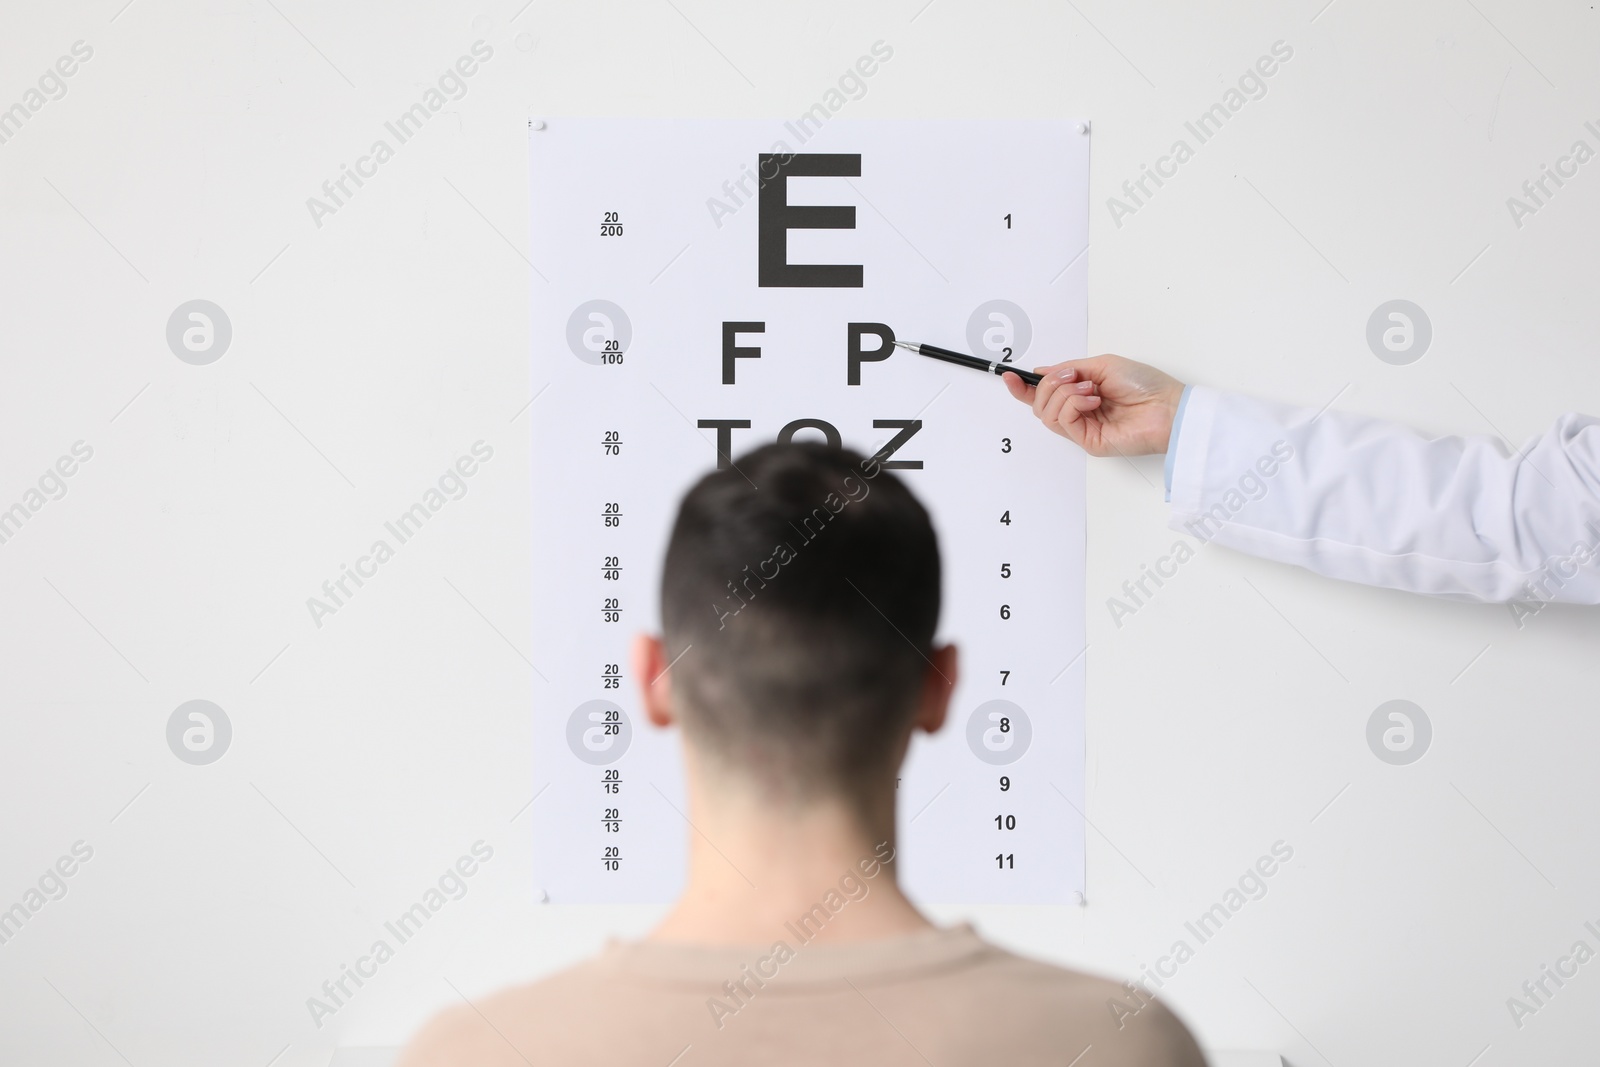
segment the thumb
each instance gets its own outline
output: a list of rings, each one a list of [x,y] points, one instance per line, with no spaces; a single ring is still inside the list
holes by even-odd
[[[1036,388],[1025,383],[1016,373],[1007,372],[1002,375],[1002,379],[1011,395],[1019,401],[1025,404],[1032,405]]]

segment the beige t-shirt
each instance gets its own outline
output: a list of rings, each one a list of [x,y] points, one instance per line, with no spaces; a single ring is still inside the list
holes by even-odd
[[[844,944],[803,944],[793,936],[764,949],[712,948],[652,942],[611,943],[600,956],[554,976],[447,1010],[428,1023],[404,1052],[399,1067],[579,1067],[583,1065],[646,1067],[855,1064],[954,1067],[985,1065],[1072,1067],[1204,1067],[1204,1058],[1184,1026],[1162,1005],[1111,981],[1027,959],[990,945],[966,924],[893,938]]]

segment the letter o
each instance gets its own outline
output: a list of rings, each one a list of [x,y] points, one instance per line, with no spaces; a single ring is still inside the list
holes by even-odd
[[[789,444],[797,432],[803,429],[814,429],[821,432],[830,448],[839,449],[842,445],[842,439],[837,428],[824,420],[803,418],[790,422],[779,431],[777,442],[781,444]]]

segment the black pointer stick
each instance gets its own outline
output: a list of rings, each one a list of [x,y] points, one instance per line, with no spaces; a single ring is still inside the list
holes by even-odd
[[[1039,385],[1042,379],[1041,375],[997,362],[994,362],[930,345],[905,342],[896,340],[892,344],[924,356],[956,364],[980,371],[1000,375],[1009,372],[1018,375],[1025,383],[1035,386]]]

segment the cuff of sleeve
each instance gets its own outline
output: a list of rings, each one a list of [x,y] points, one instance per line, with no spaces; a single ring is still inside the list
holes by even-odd
[[[1172,497],[1172,483],[1179,438],[1192,387],[1186,385],[1181,395],[1179,404],[1176,411],[1169,437],[1169,443],[1164,466],[1165,500],[1170,503]]]
[[[1186,392],[1184,411],[1184,434],[1169,447],[1168,458],[1171,474],[1169,499],[1171,503],[1173,524],[1197,513],[1203,505],[1207,472],[1218,407],[1225,394],[1201,386],[1192,386]]]

